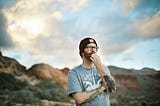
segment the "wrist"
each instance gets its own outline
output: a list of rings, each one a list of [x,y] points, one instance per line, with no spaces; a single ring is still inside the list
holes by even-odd
[[[101,86],[101,87],[97,89],[99,93],[105,92],[104,91],[106,88],[103,86]]]
[[[107,75],[107,73],[104,66],[101,64],[97,65],[96,66],[98,70],[102,77],[103,76]]]
[[[102,91],[101,88],[98,88],[97,91],[99,93],[103,92]]]
[[[90,93],[90,95],[88,99],[86,100],[89,101],[93,99],[99,95],[99,91],[100,90],[97,89],[93,90],[87,93]]]

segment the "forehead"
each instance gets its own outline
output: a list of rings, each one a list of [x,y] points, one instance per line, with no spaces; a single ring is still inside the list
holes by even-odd
[[[96,46],[96,44],[94,43],[90,43],[85,46]]]

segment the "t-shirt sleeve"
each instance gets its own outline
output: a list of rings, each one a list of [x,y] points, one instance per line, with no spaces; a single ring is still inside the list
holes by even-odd
[[[111,76],[111,73],[108,67],[106,66],[105,65],[105,69],[108,75]]]
[[[69,70],[68,79],[68,95],[72,97],[72,93],[81,92],[82,92],[82,87],[81,87],[79,79],[77,73],[71,70],[70,72]]]
[[[109,76],[115,81],[114,77],[112,76],[110,71],[108,67],[106,66],[105,65],[105,69]]]

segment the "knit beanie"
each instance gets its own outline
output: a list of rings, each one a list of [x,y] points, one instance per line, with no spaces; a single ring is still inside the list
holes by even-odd
[[[96,41],[92,38],[86,37],[88,38],[85,38],[80,41],[79,48],[79,53],[82,58],[82,53],[83,53],[86,46],[87,45],[90,43],[95,43],[96,47],[97,45]]]

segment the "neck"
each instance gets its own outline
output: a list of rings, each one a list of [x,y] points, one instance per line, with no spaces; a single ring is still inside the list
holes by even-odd
[[[83,59],[83,61],[82,66],[89,69],[94,65],[92,61],[87,59]]]

